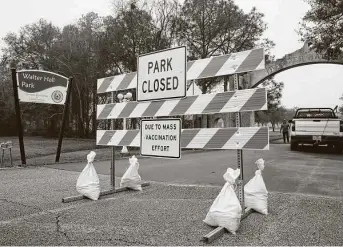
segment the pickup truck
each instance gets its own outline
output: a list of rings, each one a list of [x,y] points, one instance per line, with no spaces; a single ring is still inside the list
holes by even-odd
[[[310,144],[314,146],[325,145],[333,149],[338,153],[342,153],[343,145],[343,121],[337,117],[334,110],[330,108],[301,108],[297,110],[293,119],[289,121],[290,125],[290,137],[291,141],[290,146],[291,150],[296,150],[300,144]]]

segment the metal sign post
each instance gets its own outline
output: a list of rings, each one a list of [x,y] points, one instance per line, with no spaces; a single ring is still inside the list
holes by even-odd
[[[110,181],[111,189],[114,190],[115,190],[115,161],[116,147],[114,146],[112,146],[111,151],[111,158],[110,175]],[[114,130],[115,126],[115,121],[113,118],[111,121],[111,130]],[[114,101],[115,96],[115,92],[112,92],[111,95],[111,102],[114,103],[115,103],[115,99]]]
[[[69,80],[67,92],[63,113],[62,122],[60,130],[58,144],[57,151],[56,155],[55,162],[59,162],[61,150],[62,145],[63,135],[65,127],[68,111],[69,110],[70,98],[72,87],[73,78],[71,77],[70,76]]]
[[[18,71],[15,68],[11,69],[12,73],[13,89],[14,93],[15,109],[17,117],[17,124],[22,164],[26,166],[26,162],[23,138],[23,129],[21,117],[19,101],[23,102],[47,104],[64,105],[64,109],[63,114],[56,155],[55,162],[59,161],[61,149],[64,128],[69,106],[72,78],[69,79],[61,75],[49,71],[35,70],[24,70]]]
[[[238,197],[243,211],[243,213],[245,208],[244,197],[244,189],[243,170],[243,151],[242,149],[238,149],[237,152],[237,163],[238,167],[240,170],[239,180],[238,187]],[[239,90],[239,76],[240,75],[236,74],[234,76],[234,90]],[[236,127],[239,128],[241,127],[241,113],[237,111],[235,121],[236,119]]]
[[[110,188],[109,190],[101,191],[100,193],[100,197],[103,196],[110,195],[115,193],[122,192],[129,190],[127,187],[115,188],[115,162],[116,146],[112,144],[111,149],[111,154],[110,175]],[[65,203],[81,200],[85,199],[89,199],[88,198],[82,195],[76,195],[78,196],[73,196],[62,198],[62,202]],[[112,92],[111,93],[111,104],[115,103],[115,91],[114,91]],[[111,131],[116,131],[114,130],[115,126],[115,119],[111,119]],[[147,182],[141,184],[142,187],[146,187],[150,185],[151,184]]]
[[[19,100],[18,91],[17,77],[17,73],[15,68],[13,68],[11,69],[12,75],[13,88],[14,96],[15,109],[17,120],[17,129],[19,138],[19,142],[21,158],[22,165],[24,166],[26,165],[26,161],[24,145],[23,136],[23,129],[21,116]]]

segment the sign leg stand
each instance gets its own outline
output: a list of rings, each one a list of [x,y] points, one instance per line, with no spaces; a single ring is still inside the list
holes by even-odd
[[[110,175],[110,180],[111,190],[115,190],[115,156],[116,152],[115,148],[117,148],[113,146],[111,150],[111,158]],[[111,94],[111,102],[114,103],[115,103],[115,98],[114,100],[115,94],[113,91]],[[115,128],[115,124],[114,120],[111,120],[111,130],[114,130]]]
[[[110,190],[108,190],[100,192],[100,197],[103,196],[112,194],[125,191],[130,190],[130,189],[126,187],[122,187],[117,189],[115,187],[115,161],[116,147],[112,147],[111,152],[111,157],[110,176],[110,186],[111,186]],[[62,198],[62,202],[65,203],[81,200],[85,199],[89,199],[88,198],[82,195],[77,195],[79,196],[74,196]],[[150,185],[150,183],[143,183],[142,182],[141,187],[146,187]],[[111,129],[113,130],[115,126],[114,125],[114,120],[111,120]],[[112,103],[114,103],[114,93],[112,93]]]
[[[20,109],[19,98],[18,93],[17,76],[16,69],[14,68],[11,69],[12,75],[13,88],[14,96],[15,109],[17,120],[17,126],[19,139],[20,151],[21,157],[21,161],[23,166],[26,166],[26,159],[24,146],[23,135],[23,129],[21,116]]]
[[[239,179],[238,184],[238,198],[240,202],[242,209],[243,213],[241,217],[241,220],[245,219],[247,216],[253,212],[253,210],[249,208],[245,208],[244,193],[244,187],[243,166],[243,150],[239,149],[238,151],[237,149],[237,164],[240,171]],[[210,243],[222,236],[226,231],[227,230],[223,227],[218,227],[203,237],[202,241],[207,242],[205,243]],[[234,90],[239,90],[239,79],[238,74],[234,74]],[[235,121],[236,123],[236,127],[239,128],[241,127],[241,116],[240,112],[237,112]]]
[[[238,186],[238,198],[241,204],[242,209],[244,213],[243,215],[245,214],[245,210],[244,193],[244,185],[243,166],[243,150],[239,149],[241,150],[237,150],[237,164],[240,171]],[[238,74],[234,74],[234,91],[239,90],[239,76]],[[236,114],[236,127],[239,128],[241,127],[241,115],[238,111]]]

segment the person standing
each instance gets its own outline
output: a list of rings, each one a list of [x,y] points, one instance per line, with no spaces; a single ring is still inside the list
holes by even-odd
[[[280,134],[281,132],[283,133],[283,137],[284,143],[286,143],[286,139],[287,139],[287,143],[289,143],[289,130],[290,126],[285,119],[284,119],[280,129]]]

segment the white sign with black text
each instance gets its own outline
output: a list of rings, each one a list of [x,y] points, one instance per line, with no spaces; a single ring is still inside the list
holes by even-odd
[[[186,76],[187,70],[186,47],[184,46],[179,47],[138,56],[137,83],[137,101],[143,101],[164,99],[181,98],[186,97]]]
[[[181,159],[181,119],[169,118],[165,119],[142,119],[140,129],[140,148],[141,156],[155,157]]]

